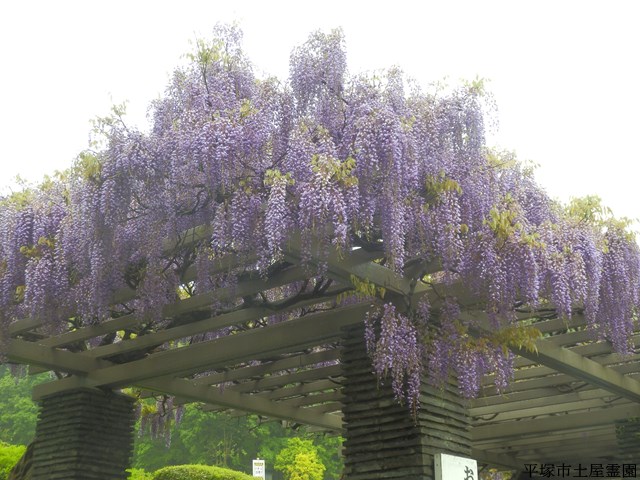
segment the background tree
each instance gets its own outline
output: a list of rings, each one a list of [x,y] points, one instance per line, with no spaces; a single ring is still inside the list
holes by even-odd
[[[342,470],[341,437],[307,433],[302,425],[294,428],[281,422],[266,421],[254,415],[233,417],[224,413],[204,412],[196,405],[186,405],[182,420],[178,426],[174,425],[170,426],[171,446],[167,447],[167,435],[153,437],[146,432],[136,437],[133,466],[152,472],[163,466],[196,463],[220,466],[251,473],[251,460],[258,457],[266,460],[269,470],[274,468],[277,456],[286,448],[289,440],[298,440],[297,435],[304,439],[304,444],[314,445],[318,460],[323,465],[324,477],[328,480],[338,479]],[[274,477],[278,479],[278,471]]]
[[[277,455],[274,468],[284,473],[285,480],[322,480],[325,467],[320,461],[317,449],[312,441],[298,438],[291,438],[287,440],[286,447]]]
[[[48,373],[35,376],[29,376],[25,374],[13,375],[8,366],[0,364],[0,441],[16,445],[27,445],[32,441],[35,435],[35,428],[38,412],[38,408],[31,398],[31,391],[34,386],[50,379]]]

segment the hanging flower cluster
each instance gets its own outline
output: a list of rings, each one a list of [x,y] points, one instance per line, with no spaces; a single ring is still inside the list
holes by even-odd
[[[176,71],[163,97],[151,104],[151,130],[145,134],[126,125],[121,108],[95,123],[103,138],[102,149],[84,152],[71,170],[41,186],[0,200],[0,325],[4,337],[11,321],[29,316],[40,318],[54,330],[100,322],[113,315],[135,312],[157,328],[163,327],[162,306],[177,298],[176,286],[190,265],[197,265],[197,279],[187,287],[191,292],[206,291],[215,285],[231,286],[247,268],[270,274],[294,232],[299,233],[304,263],[323,274],[330,246],[347,253],[354,245],[373,245],[384,250],[386,266],[401,275],[415,261],[441,264],[443,272],[438,281],[445,285],[461,283],[484,302],[487,318],[496,331],[514,320],[514,307],[550,305],[567,318],[580,309],[590,326],[622,352],[630,352],[630,336],[639,305],[640,257],[637,245],[624,226],[603,213],[596,201],[564,208],[551,201],[523,167],[509,155],[487,150],[484,138],[484,91],[479,81],[445,93],[429,93],[409,88],[397,68],[378,76],[348,76],[342,32],[316,33],[292,53],[289,83],[257,78],[241,49],[241,33],[235,28],[219,27],[212,43],[201,42],[189,65]],[[471,343],[457,300],[450,296],[441,307],[405,311],[387,301],[368,318],[367,340],[377,374],[390,374],[396,395],[414,405],[423,369],[441,380],[453,368],[466,395],[476,395],[483,374],[497,371],[497,383],[504,388],[512,370],[511,358],[495,340]],[[165,241],[198,224],[210,228],[211,236],[193,245],[177,245],[167,253]],[[225,253],[235,253],[247,266],[220,274],[213,265]],[[116,312],[109,299],[122,288],[136,288],[139,294]],[[413,280],[432,281],[420,272]]]

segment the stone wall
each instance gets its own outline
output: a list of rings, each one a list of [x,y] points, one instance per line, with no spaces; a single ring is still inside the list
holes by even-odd
[[[406,405],[399,405],[394,398],[390,385],[378,385],[377,377],[373,374],[370,360],[366,352],[363,326],[346,330],[342,358],[345,380],[343,385],[344,401],[343,409],[345,428],[344,438],[345,480],[406,479],[434,480],[434,454],[440,452],[469,457],[471,449],[468,417],[462,400],[458,395],[455,385],[450,384],[441,389],[435,389],[423,381],[420,411],[415,419]]]
[[[132,398],[119,394],[88,389],[72,391],[53,395],[41,400],[41,407],[36,430],[36,438],[33,456],[32,480],[91,480],[95,479],[108,480],[126,479],[133,446],[133,433],[135,418]]]

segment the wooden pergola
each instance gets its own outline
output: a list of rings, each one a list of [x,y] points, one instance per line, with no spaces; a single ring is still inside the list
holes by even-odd
[[[117,389],[134,386],[152,393],[175,395],[178,402],[202,402],[206,408],[241,413],[249,412],[273,418],[289,420],[332,432],[345,432],[346,379],[343,360],[345,332],[361,325],[372,304],[369,300],[319,311],[280,323],[252,328],[257,321],[275,313],[273,307],[245,301],[247,307],[219,315],[208,314],[213,301],[230,298],[253,298],[262,292],[308,278],[298,241],[291,241],[283,255],[288,265],[267,278],[252,274],[233,288],[223,288],[181,300],[164,307],[164,316],[173,320],[172,327],[79,351],[73,345],[101,336],[127,330],[136,331],[142,321],[132,314],[51,336],[45,334],[38,319],[22,319],[11,325],[8,360],[32,366],[33,371],[52,370],[70,375],[35,387],[34,398],[38,400],[63,392],[89,388]],[[462,402],[469,419],[468,437],[473,457],[483,464],[522,471],[525,464],[556,463],[576,464],[621,463],[640,458],[639,424],[632,420],[640,416],[640,354],[624,357],[614,353],[608,341],[595,341],[578,309],[570,320],[558,319],[553,309],[520,313],[523,322],[536,326],[545,337],[537,341],[537,353],[514,347],[516,375],[506,392],[499,394],[488,377],[479,398]],[[454,295],[465,307],[462,314],[483,320],[482,305],[462,286],[420,281],[426,271],[437,280],[438,264],[428,265],[416,260],[401,277],[377,261],[385,255],[377,249],[357,248],[346,255],[331,251],[327,264],[327,277],[332,280],[314,293],[277,305],[279,313],[326,304],[353,287],[354,276],[385,288],[388,299],[402,309],[427,294],[436,314],[443,294]],[[195,344],[180,340],[231,326],[245,326],[230,335]],[[167,244],[167,248],[198,242],[209,234],[206,228],[196,228]],[[229,255],[217,258],[216,267],[221,273],[243,263],[243,259]],[[125,289],[114,296],[114,305],[134,298],[137,292]],[[196,278],[195,268],[188,269],[181,281],[188,282]],[[640,333],[633,337],[634,345],[640,344]]]

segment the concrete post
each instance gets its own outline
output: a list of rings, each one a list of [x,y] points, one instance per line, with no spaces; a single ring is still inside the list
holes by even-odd
[[[434,455],[438,452],[469,457],[471,452],[470,425],[465,406],[454,385],[448,385],[442,390],[434,388],[423,381],[419,413],[415,419],[406,405],[399,405],[394,398],[390,385],[379,385],[365,348],[363,326],[346,330],[342,359],[345,380],[343,390],[345,396],[343,409],[345,428],[344,438],[345,480],[407,479],[434,480]]]

